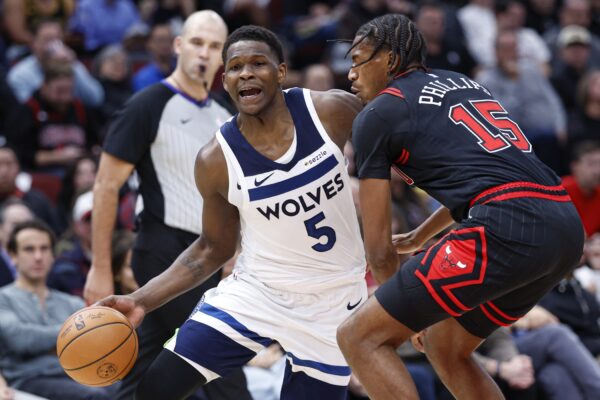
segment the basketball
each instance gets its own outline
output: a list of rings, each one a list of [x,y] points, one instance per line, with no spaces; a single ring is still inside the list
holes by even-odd
[[[90,386],[108,386],[125,377],[134,365],[138,351],[138,340],[135,330],[125,316],[119,312],[111,308],[99,306],[91,306],[76,312],[65,321],[58,335],[56,348],[60,364],[68,375],[74,380],[82,384]]]

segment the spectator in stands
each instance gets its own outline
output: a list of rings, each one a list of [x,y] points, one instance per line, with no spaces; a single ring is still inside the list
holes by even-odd
[[[553,56],[553,68],[557,58],[558,40],[561,30],[565,27],[571,25],[577,25],[589,29],[591,22],[591,9],[589,0],[564,0],[559,13],[559,24],[545,32],[544,39],[548,45]],[[592,34],[591,41],[591,59],[592,65],[598,65],[600,62],[600,37]]]
[[[78,196],[73,208],[72,228],[57,246],[57,258],[48,277],[48,286],[55,289],[77,296],[82,297],[84,287],[87,275],[91,266],[91,216],[93,200],[93,192],[89,191]]]
[[[135,5],[132,0],[79,0],[76,10],[70,21],[70,29],[75,32],[82,34],[84,38],[84,46],[85,50],[92,53],[97,51],[104,46],[114,44],[120,43],[129,27],[140,22],[139,14]]]
[[[496,57],[499,64],[495,67],[486,69],[479,74],[478,81],[489,89],[496,99],[498,99],[527,135],[538,157],[557,172],[562,172],[561,151],[560,143],[566,142],[566,114],[558,96],[548,80],[542,73],[537,65],[533,65],[528,61],[519,59],[517,48],[517,34],[512,31],[500,31],[496,40]]]
[[[56,207],[57,217],[61,228],[59,232],[64,232],[69,226],[72,220],[72,212],[76,199],[82,194],[92,189],[96,175],[97,169],[97,159],[91,156],[87,156],[79,159],[68,169],[66,174],[62,181],[61,188],[58,197]]]
[[[5,202],[0,209],[0,287],[13,282],[16,276],[16,268],[13,261],[9,255],[6,246],[11,233],[15,226],[19,223],[34,219],[34,216],[30,209],[20,200],[16,199],[12,199]]]
[[[431,68],[435,68],[451,70],[459,72],[469,76],[473,76],[477,65],[467,48],[462,43],[448,40],[445,23],[446,19],[446,12],[442,5],[435,1],[423,2],[417,12],[415,19],[418,28],[426,41],[427,47],[426,65]]]
[[[574,272],[576,278],[586,290],[595,295],[598,302],[600,302],[600,233],[596,233],[587,239],[584,246],[584,253],[583,265]]]
[[[91,387],[79,384],[67,376],[60,365],[55,350],[57,335],[65,319],[84,305],[81,299],[48,288],[45,282],[53,261],[54,236],[49,227],[39,220],[17,224],[9,239],[8,247],[17,267],[18,274],[15,282],[0,289],[0,367],[5,378],[12,387],[52,399],[68,400],[87,399],[111,399],[111,388]]]
[[[557,0],[530,0],[526,2],[527,8],[527,19],[526,25],[536,30],[539,34],[543,34],[558,23],[558,15],[557,11],[558,7]]]
[[[545,393],[548,400],[578,399],[585,400],[595,400],[600,392],[600,366],[575,334],[565,325],[558,323],[558,319],[542,307],[536,306],[512,327],[516,330],[516,337],[515,341],[520,352],[529,356],[532,361],[537,381]]]
[[[493,378],[507,399],[518,399],[522,400],[529,399],[535,400],[537,396],[537,386],[533,364],[531,358],[527,355],[520,352],[516,345],[507,328],[500,328],[490,335],[477,350],[475,357],[481,365]]]
[[[495,28],[496,24],[494,12],[494,0],[470,0],[468,4],[464,6],[457,12],[457,16],[462,26],[465,35],[466,43],[471,54],[480,65],[489,67],[495,64],[493,45],[496,34]]]
[[[135,240],[135,234],[127,230],[119,230],[114,232],[111,247],[111,264],[115,288],[115,294],[127,294],[131,293],[139,288],[139,286],[135,279],[133,271],[131,267],[132,250]]]
[[[159,82],[171,74],[174,69],[176,62],[173,50],[173,36],[170,26],[165,24],[154,25],[151,31],[147,44],[147,50],[151,57],[151,61],[134,75],[132,81],[133,90],[136,92],[146,87]]]
[[[97,106],[103,102],[103,91],[101,86],[89,73],[84,65],[76,59],[74,52],[62,43],[63,31],[59,23],[51,20],[40,22],[36,29],[31,49],[32,54],[14,65],[8,74],[8,82],[18,100],[24,103],[42,85],[44,77],[43,70],[43,65],[59,60],[64,60],[72,63],[75,77],[75,95],[83,101],[87,106]]]
[[[568,192],[582,220],[587,236],[591,236],[596,233],[600,233],[600,142],[592,141],[587,142],[582,142],[576,145],[573,151],[573,159],[571,163],[571,175],[563,177],[562,184]]]
[[[5,143],[0,143],[0,206],[10,199],[20,199],[29,207],[38,218],[40,218],[54,228],[57,226],[56,217],[55,213],[48,199],[40,192],[34,189],[24,190],[18,189],[16,181],[20,171],[20,166],[15,151]]]
[[[551,54],[546,44],[540,35],[534,30],[524,26],[526,18],[526,9],[522,2],[515,0],[496,0],[495,8],[496,22],[496,32],[507,30],[513,30],[517,35],[517,47],[519,59],[528,60],[539,67],[546,77],[550,75],[550,64]],[[493,49],[494,43],[493,41],[489,44]]]
[[[64,28],[73,11],[75,4],[74,0],[4,0],[3,9],[3,26],[10,42],[13,46],[9,50],[10,54],[10,58],[19,57],[24,48],[31,46],[34,38],[34,27],[42,21],[49,18],[58,21]]]
[[[565,27],[561,30],[557,40],[558,48],[557,60],[551,76],[551,81],[555,89],[559,95],[567,111],[570,112],[575,110],[577,105],[577,88],[580,81],[590,67],[590,55],[591,35],[587,29],[576,25],[571,25]]]
[[[586,290],[574,276],[571,275],[564,279],[554,288],[540,300],[539,305],[556,317],[562,323],[570,327],[593,356],[596,357],[600,355],[600,306],[594,294]]]
[[[578,89],[577,102],[578,106],[576,112],[572,113],[569,118],[569,141],[572,146],[579,141],[592,140],[600,141],[600,70],[594,70],[585,75],[579,83]]]
[[[79,99],[73,96],[74,74],[71,64],[63,62],[48,64],[44,70],[44,81],[40,89],[34,93],[24,106],[13,123],[10,139],[19,151],[19,158],[25,169],[40,171],[62,177],[68,167],[85,154],[89,154],[94,146],[98,145],[98,137],[97,128],[92,114],[85,107]]]
[[[96,57],[94,61],[94,73],[100,82],[104,90],[105,96],[104,102],[97,108],[98,114],[98,121],[100,142],[102,142],[108,127],[108,123],[111,117],[116,111],[120,109],[131,96],[133,92],[131,88],[131,64],[129,61],[128,53],[119,45],[112,45],[104,48]]]

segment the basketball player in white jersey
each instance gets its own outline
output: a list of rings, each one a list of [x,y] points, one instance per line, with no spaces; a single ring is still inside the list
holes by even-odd
[[[224,85],[240,112],[222,126],[214,139],[199,152],[195,167],[196,184],[204,200],[201,236],[163,273],[129,296],[112,296],[98,303],[121,310],[137,326],[145,314],[204,281],[235,253],[241,235],[241,251],[231,276],[206,293],[190,317],[167,344],[138,386],[135,399],[184,399],[200,385],[225,375],[233,369],[243,365],[271,343],[278,342],[286,352],[287,362],[281,399],[345,399],[350,370],[336,343],[336,327],[366,299],[365,257],[342,150],[351,130],[352,119],[362,107],[356,97],[343,91],[316,92],[305,89],[281,90],[286,73],[281,44],[273,33],[261,27],[245,26],[232,33],[223,47]]]

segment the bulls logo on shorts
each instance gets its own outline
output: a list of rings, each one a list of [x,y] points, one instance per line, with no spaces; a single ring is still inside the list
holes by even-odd
[[[461,289],[469,286],[482,284],[484,278],[487,264],[487,256],[485,235],[483,226],[452,231],[444,237],[429,249],[421,261],[421,265],[415,274],[425,285],[432,296],[450,315],[458,316],[474,307],[464,304],[459,299]]]

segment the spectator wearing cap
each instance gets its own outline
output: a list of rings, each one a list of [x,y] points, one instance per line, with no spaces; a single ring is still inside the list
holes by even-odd
[[[591,27],[592,14],[590,0],[563,0],[559,13],[559,25],[546,31],[543,37],[550,49],[553,57],[552,64],[553,69],[558,61],[559,49],[560,45],[559,40],[560,33],[564,27],[575,25],[588,29]],[[599,65],[600,61],[600,37],[591,33],[591,61],[592,65]]]
[[[551,81],[554,87],[561,98],[568,113],[574,111],[577,105],[577,87],[581,79],[589,69],[590,65],[591,45],[591,34],[586,28],[576,25],[570,25],[563,28],[558,37],[558,59],[553,70]]]
[[[59,60],[67,61],[72,64],[74,75],[74,85],[75,95],[83,101],[87,106],[96,106],[102,103],[104,95],[101,85],[91,76],[84,65],[76,59],[74,52],[63,44],[63,31],[61,26],[57,21],[47,20],[40,23],[36,29],[31,49],[33,53],[13,66],[8,74],[8,82],[18,100],[24,103],[42,84],[44,79],[43,66],[49,63]]]
[[[134,75],[132,81],[133,90],[137,92],[148,86],[161,81],[171,74],[174,69],[176,63],[176,59],[173,50],[173,42],[174,38],[170,26],[166,24],[153,25],[147,44],[147,50],[151,57],[151,61]]]
[[[48,286],[57,290],[81,297],[82,296],[87,274],[91,265],[91,215],[93,203],[93,192],[89,191],[80,195],[76,201],[73,209],[72,222],[72,228],[57,245],[57,257],[52,269],[48,277]]]
[[[57,229],[56,215],[49,201],[44,194],[34,189],[17,186],[17,177],[20,172],[20,166],[15,151],[7,145],[6,141],[0,139],[0,206],[13,199],[19,199],[30,208],[37,217],[42,219],[54,229]]]
[[[85,50],[92,53],[97,51],[104,46],[120,43],[129,27],[139,22],[140,18],[135,4],[130,0],[79,0],[76,10],[70,21],[70,29],[75,32],[82,34],[84,38],[84,46]]]

